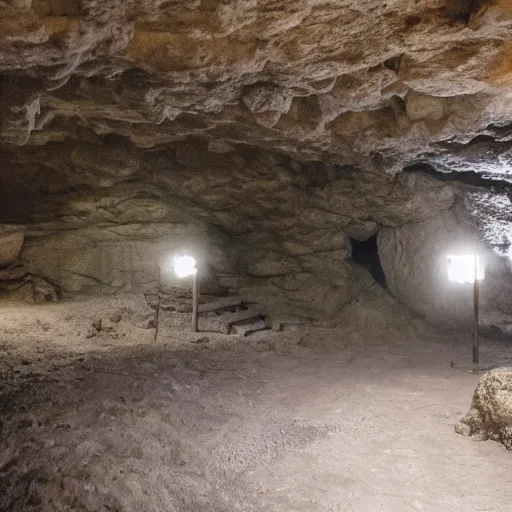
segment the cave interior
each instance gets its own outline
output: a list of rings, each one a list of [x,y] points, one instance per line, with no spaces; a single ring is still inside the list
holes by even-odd
[[[0,0],[0,512],[194,512],[261,511],[334,512],[491,510],[509,512],[512,435],[512,12],[511,0],[282,0],[168,0]],[[449,280],[448,255],[474,255],[485,269],[481,279]],[[194,257],[198,275],[176,277],[172,262],[175,255]],[[471,349],[479,339],[479,361]]]

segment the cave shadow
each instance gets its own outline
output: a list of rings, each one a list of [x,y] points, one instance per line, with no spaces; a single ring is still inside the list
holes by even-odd
[[[377,238],[377,234],[376,234],[363,241],[350,238],[352,249],[352,255],[351,259],[368,270],[368,271],[379,285],[385,290],[389,291],[385,274],[382,267],[378,252]]]

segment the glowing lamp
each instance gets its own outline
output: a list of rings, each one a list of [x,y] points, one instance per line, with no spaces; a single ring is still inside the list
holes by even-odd
[[[192,314],[192,331],[197,333],[198,327],[198,305],[199,287],[197,275],[198,274],[198,270],[196,266],[196,259],[189,255],[184,254],[180,255],[175,255],[172,259],[172,265],[169,258],[163,268],[167,271],[171,271],[173,268],[175,275],[179,278],[184,278],[192,276],[192,301],[193,305]],[[158,296],[160,299],[161,289],[161,277],[159,272]],[[155,340],[158,332],[158,314],[160,307],[159,303],[157,309],[157,318],[156,322],[157,326],[155,337]]]
[[[475,279],[479,281],[483,280],[485,276],[484,266],[482,264],[479,257],[475,254],[466,254],[462,255],[447,255],[448,265],[448,276],[449,280],[462,284],[465,283],[474,283]]]
[[[173,257],[173,266],[176,277],[183,278],[197,274],[196,261],[192,256],[182,255],[178,255]]]

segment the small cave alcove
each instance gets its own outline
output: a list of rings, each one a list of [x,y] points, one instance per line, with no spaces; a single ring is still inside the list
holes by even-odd
[[[352,260],[366,268],[381,287],[387,289],[387,284],[385,275],[379,258],[377,240],[377,234],[365,240],[361,241],[351,238],[350,239],[352,246]]]

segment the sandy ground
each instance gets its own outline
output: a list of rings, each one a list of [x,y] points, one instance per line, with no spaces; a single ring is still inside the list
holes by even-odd
[[[371,337],[341,329],[311,329],[288,333],[262,332],[241,340],[235,336],[207,335],[208,340],[174,329],[181,321],[187,326],[187,314],[167,313],[155,342],[154,330],[135,327],[128,317],[115,324],[107,320],[121,306],[137,317],[137,297],[126,306],[122,299],[27,307],[0,306],[0,415],[0,511],[36,511],[199,512],[268,511],[272,512],[479,511],[510,512],[512,508],[512,453],[492,442],[479,442],[454,434],[454,424],[467,411],[480,374],[464,371],[470,353],[469,340],[434,337],[419,339],[385,335]],[[512,347],[506,343],[483,342],[482,362],[500,364],[512,360]],[[91,337],[91,322],[102,317],[104,329]]]

